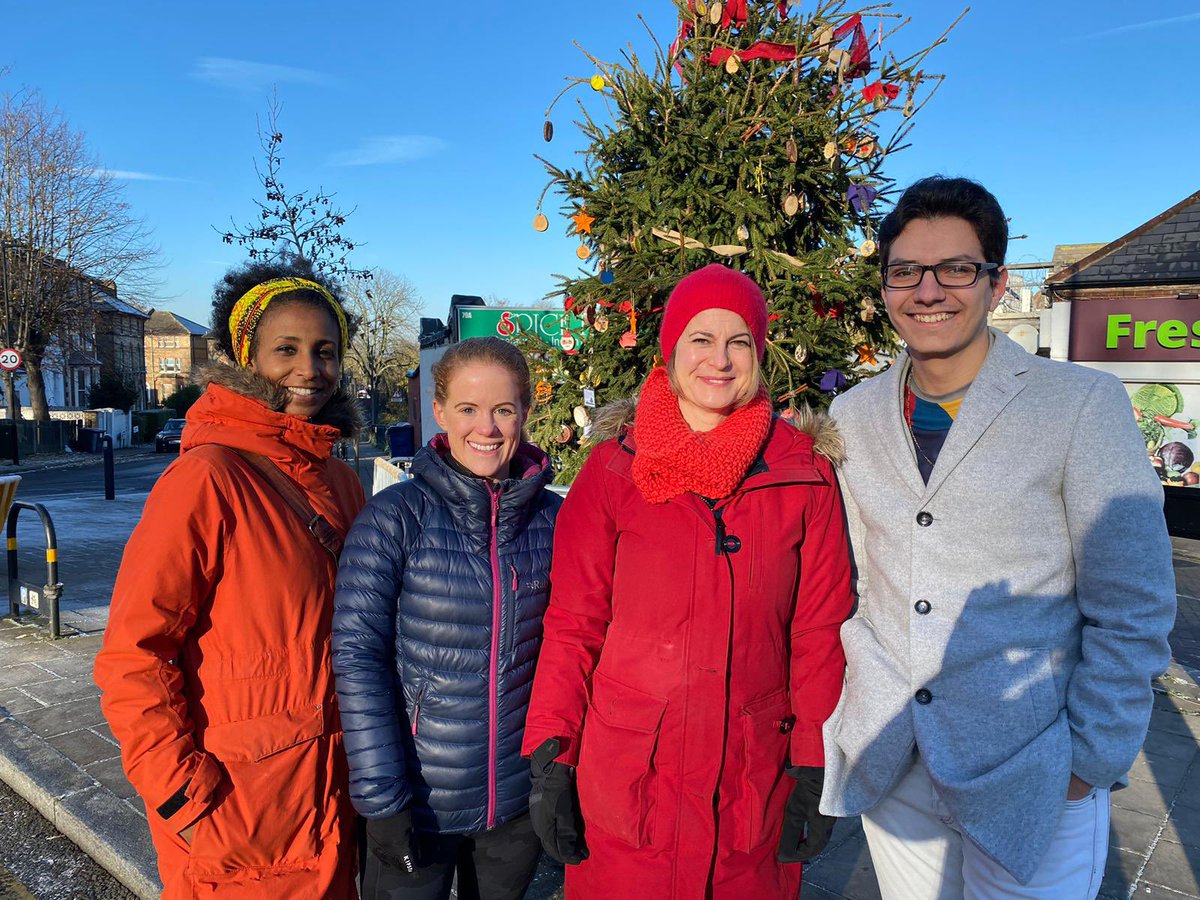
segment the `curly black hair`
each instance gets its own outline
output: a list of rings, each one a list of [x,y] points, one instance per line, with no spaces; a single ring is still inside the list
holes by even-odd
[[[297,255],[268,261],[251,261],[229,270],[214,287],[210,336],[215,339],[220,350],[230,360],[236,360],[229,324],[229,317],[238,300],[257,285],[274,279],[292,277],[307,279],[323,286],[342,308],[347,321],[347,343],[352,339],[358,323],[358,319],[347,311],[341,285],[335,280],[317,273],[309,260]],[[289,292],[276,301],[308,303],[328,311],[328,301],[313,291],[299,290]],[[252,335],[250,353],[255,352],[255,339]]]

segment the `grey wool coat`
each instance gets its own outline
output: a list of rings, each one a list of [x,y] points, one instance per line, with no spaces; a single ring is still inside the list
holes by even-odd
[[[841,632],[847,659],[847,680],[840,703],[824,728],[826,771],[822,810],[837,816],[857,815],[878,803],[910,768],[916,748],[964,834],[1019,881],[1027,882],[1038,868],[1059,821],[1072,772],[1093,785],[1108,787],[1124,777],[1145,738],[1152,702],[1151,679],[1167,667],[1175,604],[1171,548],[1162,514],[1163,490],[1150,465],[1124,388],[1112,375],[1031,355],[998,331],[956,418],[926,486],[900,408],[910,360],[903,354],[890,369],[836,399],[831,411],[845,439],[847,459],[840,471],[856,568],[858,607]]]

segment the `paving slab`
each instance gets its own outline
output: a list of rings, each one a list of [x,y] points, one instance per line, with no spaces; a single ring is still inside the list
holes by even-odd
[[[68,678],[49,676],[48,680],[22,685],[23,692],[42,703],[49,706],[75,700],[100,697],[100,692],[90,675],[86,676],[81,675]]]
[[[1188,897],[1200,897],[1200,855],[1200,849],[1186,847],[1169,841],[1163,840],[1158,843],[1144,869],[1140,882],[1165,888]]]
[[[94,697],[66,702],[32,711],[21,716],[21,722],[40,736],[46,739],[99,724],[103,721],[98,695]]]
[[[85,768],[94,763],[119,757],[119,746],[87,729],[67,733],[48,740],[48,743],[77,765]]]

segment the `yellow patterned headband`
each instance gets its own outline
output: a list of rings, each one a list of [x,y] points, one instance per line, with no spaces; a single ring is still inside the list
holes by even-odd
[[[250,363],[250,349],[254,333],[269,304],[281,295],[298,290],[308,290],[324,298],[333,312],[338,323],[340,338],[340,349],[339,358],[344,358],[347,351],[348,329],[345,315],[340,305],[326,288],[313,281],[296,277],[286,277],[267,281],[257,285],[244,294],[236,303],[230,315],[229,326],[236,362],[243,368]]]

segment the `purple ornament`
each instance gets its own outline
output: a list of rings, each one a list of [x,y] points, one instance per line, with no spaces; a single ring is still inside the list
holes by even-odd
[[[844,373],[839,370],[833,369],[825,372],[821,379],[819,386],[822,391],[828,393],[834,393],[846,387],[847,383],[847,379]]]
[[[860,214],[864,214],[871,205],[878,194],[877,190],[871,186],[865,185],[852,184],[848,187],[846,195],[854,210]]]

